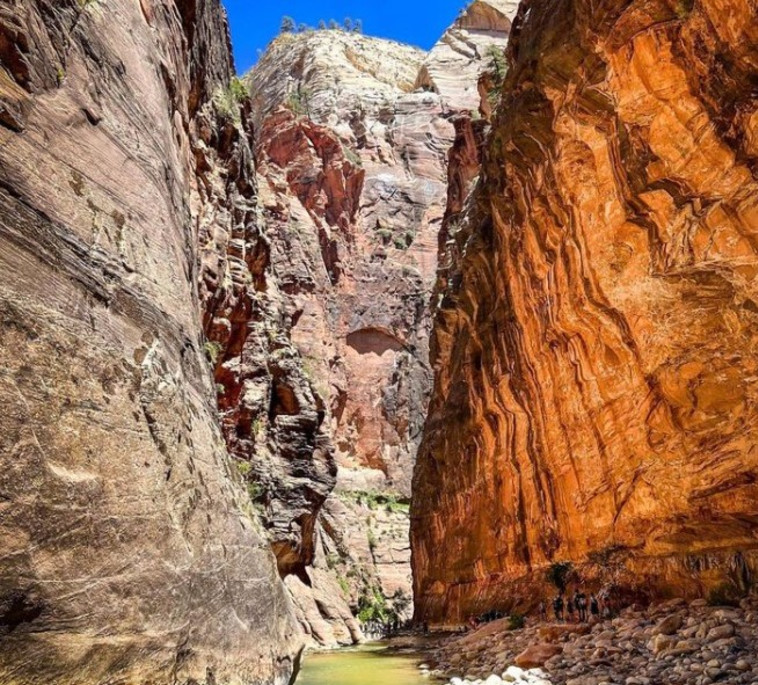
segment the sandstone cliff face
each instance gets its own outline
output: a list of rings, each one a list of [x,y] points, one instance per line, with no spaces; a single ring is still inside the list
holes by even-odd
[[[336,494],[326,501],[317,532],[314,568],[286,582],[297,599],[302,623],[320,643],[353,641],[357,633],[353,624],[344,625],[346,604],[333,598],[344,596],[354,606],[376,586],[388,597],[399,591],[411,596],[407,508],[412,470],[431,385],[428,363],[429,302],[436,275],[438,237],[447,200],[447,156],[455,137],[454,116],[469,111],[479,74],[490,65],[491,51],[504,48],[510,23],[499,2],[476,2],[449,33],[468,50],[458,59],[448,58],[448,36],[429,54],[401,44],[338,31],[321,31],[278,37],[249,77],[258,134],[256,141],[262,210],[271,235],[271,258],[286,304],[294,343],[305,360],[306,372],[326,406],[326,421],[340,468]],[[369,510],[363,492],[380,498]]]
[[[758,457],[756,450],[756,259],[758,124],[758,21],[754,4],[733,0],[601,2],[565,1],[523,5],[509,49],[510,64],[476,195],[456,226],[452,257],[432,342],[436,386],[415,473],[412,527],[417,617],[434,622],[457,622],[486,609],[512,606],[525,589],[539,583],[548,564],[570,559],[590,576],[610,578],[637,591],[691,593],[755,569]]]
[[[269,229],[258,194],[247,105],[243,109],[233,100],[224,102],[222,122],[199,117],[200,140],[195,149],[198,179],[194,193],[201,260],[200,291],[207,342],[206,351],[214,370],[222,428],[229,449],[264,522],[282,577],[292,573],[302,573],[314,560],[316,515],[335,483],[336,469],[330,436],[326,430],[324,402],[307,376],[303,361],[290,340],[292,321],[285,309],[279,282],[272,270]]]
[[[0,470],[0,678],[5,683],[199,683],[288,682],[298,644],[292,609],[278,577],[275,561],[239,476],[228,457],[215,408],[216,393],[205,357],[197,285],[197,224],[249,232],[250,155],[237,129],[217,130],[211,101],[232,75],[224,16],[217,2],[208,0],[77,1],[15,0],[0,7],[0,354],[3,377]],[[211,179],[222,174],[230,184],[218,194],[219,211],[209,222],[200,221],[216,189]],[[245,233],[239,252],[259,244]],[[250,270],[260,281],[263,267]]]

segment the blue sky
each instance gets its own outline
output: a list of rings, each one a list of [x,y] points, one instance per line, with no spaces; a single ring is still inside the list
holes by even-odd
[[[257,60],[258,54],[278,32],[282,16],[287,15],[293,17],[296,22],[317,25],[320,18],[327,20],[333,18],[341,23],[345,17],[362,18],[365,33],[416,45],[429,49],[466,4],[464,0],[333,0],[222,0],[229,14],[237,69],[240,73],[247,71]]]

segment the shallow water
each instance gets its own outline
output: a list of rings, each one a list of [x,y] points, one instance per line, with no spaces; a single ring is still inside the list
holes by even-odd
[[[388,651],[386,645],[378,644],[371,644],[359,647],[332,652],[307,654],[304,660],[302,670],[296,681],[296,685],[429,685],[429,678],[422,677],[417,667],[419,658],[413,655],[396,653]]]

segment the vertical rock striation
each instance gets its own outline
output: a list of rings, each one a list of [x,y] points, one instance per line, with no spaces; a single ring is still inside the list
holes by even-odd
[[[432,341],[435,389],[414,476],[412,542],[418,619],[455,623],[483,610],[512,606],[553,562],[571,560],[590,577],[610,578],[636,591],[690,593],[755,572],[758,462],[756,447],[756,227],[758,223],[758,21],[754,4],[737,0],[560,2],[528,3],[521,7],[509,48],[509,67],[476,193],[462,215],[448,263]]]
[[[214,174],[228,179],[213,225],[248,231],[253,160],[237,129],[214,130],[212,96],[223,92],[232,74],[225,16],[216,0],[63,0],[11,0],[0,8],[0,367],[3,374],[0,464],[0,681],[11,684],[288,682],[300,639],[270,548],[227,452],[218,426],[214,388],[206,361],[197,282],[198,226],[212,208]],[[254,261],[263,259],[256,237],[244,235],[240,251]]]
[[[493,51],[503,51],[510,26],[509,3],[475,2],[431,53],[393,42],[340,31],[317,31],[279,36],[249,76],[258,134],[256,139],[262,215],[269,228],[272,264],[285,300],[294,343],[305,360],[305,370],[326,407],[326,424],[340,468],[336,493],[326,501],[316,532],[315,567],[286,580],[299,605],[301,621],[320,643],[350,642],[360,633],[353,621],[345,625],[346,604],[335,599],[346,595],[354,610],[362,599],[374,597],[374,589],[387,596],[411,593],[407,506],[413,466],[432,382],[428,365],[429,301],[436,276],[439,233],[446,205],[448,152],[455,139],[454,118],[478,105],[478,75],[490,65]],[[455,59],[450,57],[448,43],[454,42]]]

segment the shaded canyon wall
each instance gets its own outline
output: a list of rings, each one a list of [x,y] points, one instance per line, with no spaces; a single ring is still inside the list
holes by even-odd
[[[229,127],[216,104],[225,101],[232,71],[225,16],[216,0],[79,1],[13,0],[0,6],[0,362],[3,374],[0,467],[0,681],[14,685],[38,683],[167,682],[190,683],[288,682],[301,639],[265,533],[227,451],[216,411],[216,390],[208,366],[198,287],[198,231],[233,235],[240,253],[256,262],[250,270],[260,288],[267,277],[261,241],[254,223],[252,154],[244,122]],[[317,411],[299,417],[309,438],[317,433]],[[284,360],[280,376],[290,373]]]

